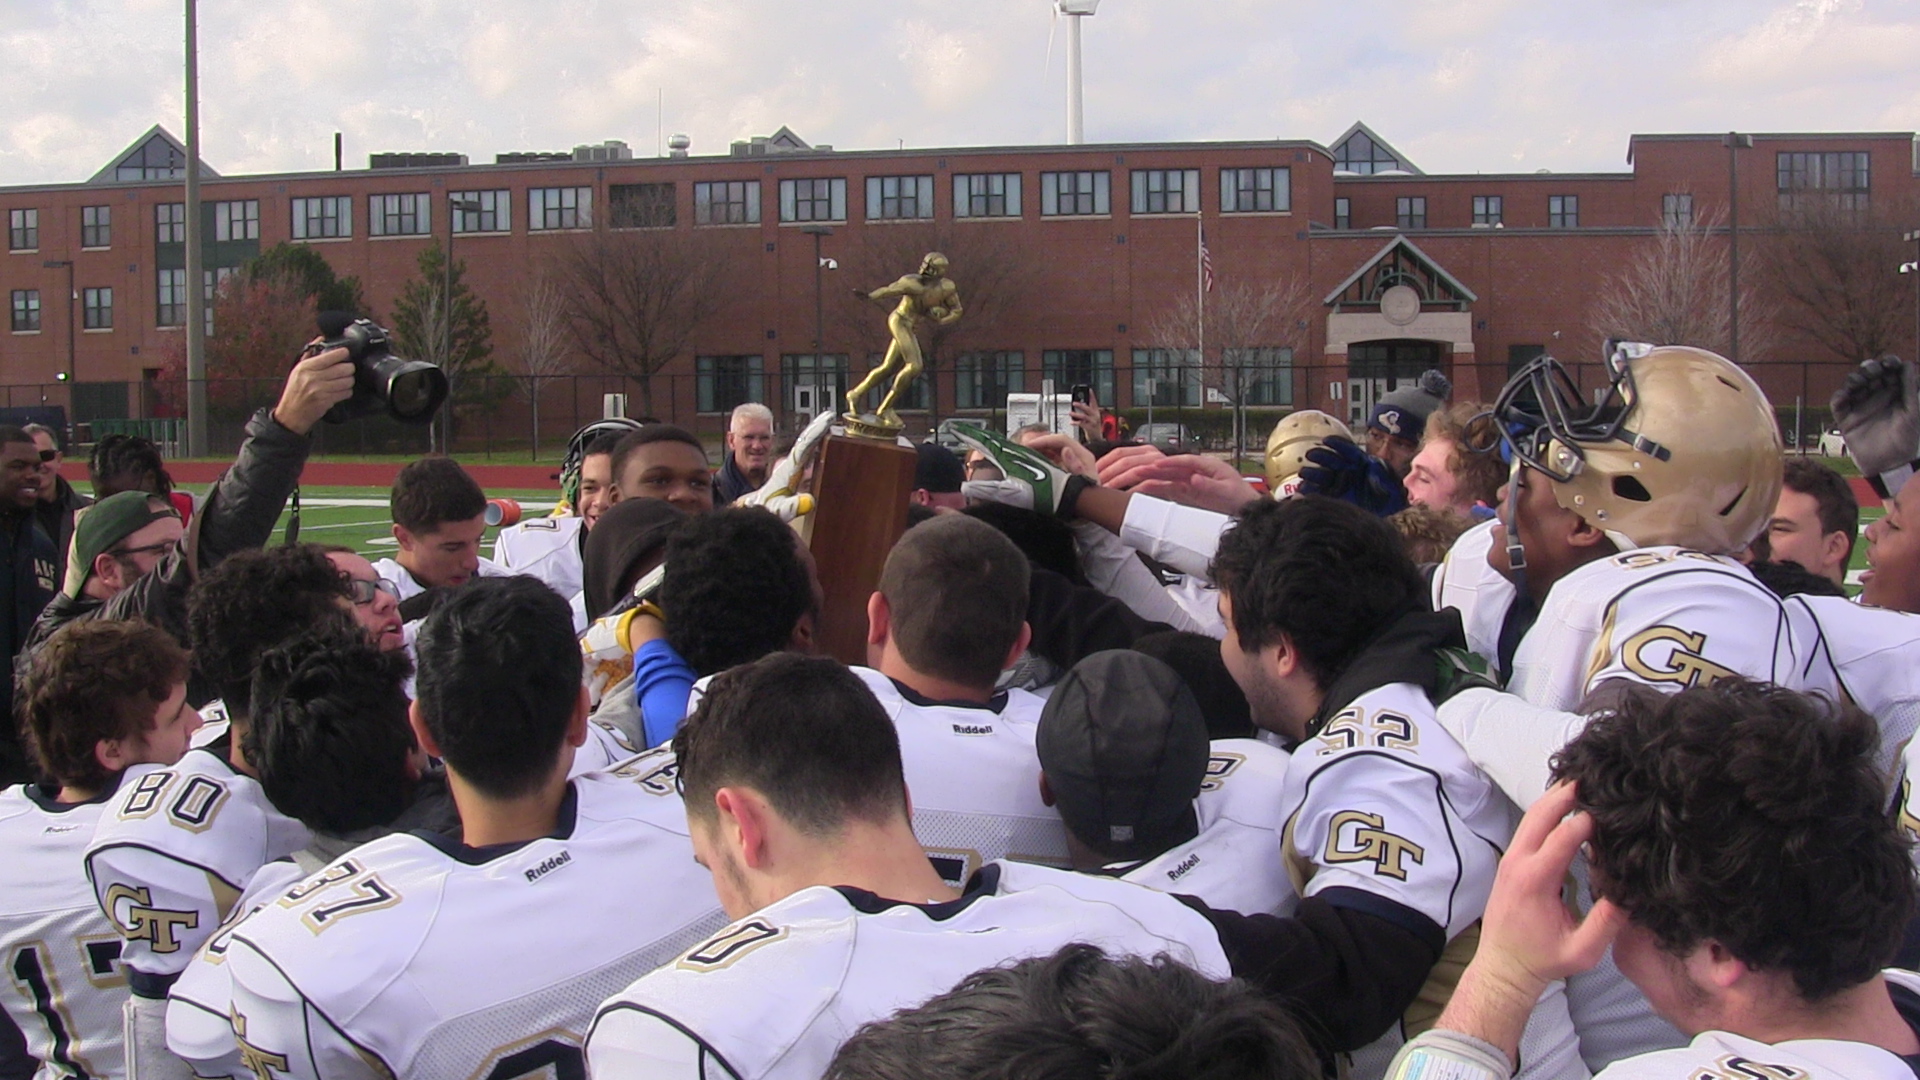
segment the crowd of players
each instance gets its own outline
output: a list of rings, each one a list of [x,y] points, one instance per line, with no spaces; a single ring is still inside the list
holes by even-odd
[[[1445,380],[1425,379],[1377,405],[1362,439],[1318,412],[1283,419],[1269,442],[1266,495],[1217,459],[1100,443],[1100,417],[1081,412],[1090,438],[958,426],[968,453],[920,445],[909,521],[869,601],[865,666],[814,656],[822,592],[809,547],[807,472],[831,421],[820,417],[779,457],[764,406],[736,411],[717,474],[698,438],[672,425],[605,420],[574,436],[556,514],[502,529],[486,558],[487,496],[457,462],[436,456],[402,468],[392,489],[394,556],[374,563],[343,547],[265,544],[305,461],[308,431],[352,387],[342,352],[303,359],[212,491],[180,505],[157,457],[78,516],[29,432],[0,427],[0,507],[16,540],[12,597],[54,594],[12,627],[23,783],[0,792],[0,1079],[692,1078],[1501,1077],[1723,1080],[1920,1076],[1920,979],[1912,965],[1920,710],[1920,484],[1920,375],[1894,359],[1866,364],[1835,400],[1855,458],[1884,499],[1857,602],[1844,591],[1860,515],[1852,489],[1829,469],[1784,458],[1771,407],[1746,373],[1711,352],[1610,344],[1611,390],[1596,407],[1550,358],[1529,365],[1492,404],[1448,403]]]

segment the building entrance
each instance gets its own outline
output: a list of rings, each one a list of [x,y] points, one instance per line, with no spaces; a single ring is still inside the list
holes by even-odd
[[[1389,340],[1351,343],[1348,348],[1348,392],[1349,422],[1358,437],[1376,403],[1388,392],[1415,383],[1424,371],[1434,369],[1447,370],[1440,344],[1432,341],[1414,340]]]

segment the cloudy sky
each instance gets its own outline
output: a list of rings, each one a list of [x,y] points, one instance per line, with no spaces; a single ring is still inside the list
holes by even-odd
[[[224,174],[331,168],[331,133],[343,130],[350,163],[379,150],[453,150],[490,162],[494,153],[624,138],[642,156],[656,151],[658,95],[664,92],[665,131],[691,135],[695,153],[724,152],[729,141],[788,125],[806,139],[848,149],[1062,142],[1065,29],[1051,42],[1049,0],[955,0],[906,4],[858,0],[200,0],[203,157]],[[1634,131],[1920,130],[1920,0],[1108,0],[1086,29],[1086,125],[1089,142],[1333,137],[1361,118],[1428,171],[1620,170]],[[84,180],[153,122],[180,131],[182,0],[0,0],[0,185]]]

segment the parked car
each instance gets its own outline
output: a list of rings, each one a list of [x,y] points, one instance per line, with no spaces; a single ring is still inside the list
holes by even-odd
[[[1817,444],[1817,452],[1820,456],[1833,457],[1843,457],[1847,455],[1845,437],[1835,428],[1822,433],[1819,437]]]
[[[1190,428],[1183,424],[1171,423],[1152,423],[1143,425],[1133,434],[1136,440],[1159,448],[1170,453],[1195,451],[1199,449],[1198,441]]]

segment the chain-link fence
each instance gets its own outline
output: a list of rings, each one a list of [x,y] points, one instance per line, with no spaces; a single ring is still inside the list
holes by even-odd
[[[784,357],[779,369],[762,374],[758,358],[704,358],[695,372],[663,373],[648,379],[592,375],[466,377],[455,382],[450,405],[431,426],[403,424],[381,416],[317,429],[315,456],[417,456],[442,448],[464,457],[513,461],[557,460],[574,430],[613,411],[675,423],[718,445],[734,404],[762,401],[774,412],[778,435],[791,438],[821,408],[841,409],[853,376],[842,357]],[[948,367],[916,386],[900,409],[909,438],[925,438],[945,419],[959,417],[1005,430],[1008,393],[1038,393],[1048,381],[1057,395],[1083,383],[1135,433],[1214,451],[1260,452],[1273,421],[1298,408],[1318,408],[1357,425],[1381,396],[1418,378],[1418,370],[1376,372],[1337,366],[1283,366],[1226,370],[1180,363],[1153,366],[1107,362],[1105,354],[1090,351],[1035,371],[1006,366]],[[83,447],[114,431],[147,435],[171,457],[184,453],[185,383],[147,381],[0,385],[0,421],[64,426]],[[1852,367],[1841,363],[1781,361],[1748,367],[1769,394],[1789,444],[1811,445],[1830,424],[1826,401]],[[210,452],[224,458],[237,450],[249,415],[276,402],[284,384],[276,378],[208,381]],[[1460,361],[1444,366],[1455,382],[1455,399],[1491,399],[1508,376],[1506,363]],[[1588,397],[1607,386],[1605,369],[1599,362],[1568,362],[1568,371]],[[710,359],[752,361],[730,368]],[[1242,405],[1236,410],[1229,390],[1238,387]]]

